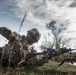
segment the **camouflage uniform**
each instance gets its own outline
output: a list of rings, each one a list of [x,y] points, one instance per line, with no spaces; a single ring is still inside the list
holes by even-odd
[[[40,37],[40,35],[39,31],[35,28],[32,29],[28,31],[26,36],[24,35],[22,35],[22,36],[15,32],[13,32],[9,29],[6,27],[0,27],[0,34],[6,38],[8,40],[9,40],[8,44],[0,49],[2,49],[0,52],[2,51],[2,53],[1,58],[3,66],[5,64],[6,64],[5,60],[6,60],[8,64],[6,65],[11,65],[16,66],[21,64],[21,63],[25,62],[26,55],[29,51],[30,53],[29,46],[36,42],[38,42],[38,41]]]

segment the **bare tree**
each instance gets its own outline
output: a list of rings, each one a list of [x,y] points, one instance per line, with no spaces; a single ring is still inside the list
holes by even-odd
[[[68,44],[71,39],[68,38],[68,39],[63,36],[65,35],[63,35],[66,30],[67,30],[68,26],[68,24],[67,23],[63,24],[59,24],[55,21],[53,21],[51,22],[47,24],[46,23],[46,28],[51,31],[51,32],[47,34],[49,36],[44,36],[45,39],[42,43],[41,47],[45,46],[43,47],[49,47],[53,48],[58,49],[61,47],[64,47],[65,45],[68,46]],[[53,41],[50,41],[51,40]]]

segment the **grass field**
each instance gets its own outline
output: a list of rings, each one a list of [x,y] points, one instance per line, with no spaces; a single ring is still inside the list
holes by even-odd
[[[57,64],[59,63],[53,62],[49,61],[51,62],[44,64],[46,65],[40,66],[29,66],[22,68],[0,68],[0,75],[76,75],[76,66],[74,66],[67,64],[63,64],[62,66],[58,67]]]

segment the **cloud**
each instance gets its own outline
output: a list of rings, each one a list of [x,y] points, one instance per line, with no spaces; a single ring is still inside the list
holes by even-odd
[[[26,11],[27,17],[26,18],[32,22],[36,24],[36,23],[39,24],[43,25],[51,21],[51,20],[55,20],[59,22],[66,22],[68,19],[69,23],[71,21],[72,23],[73,19],[74,15],[75,17],[75,13],[74,13],[76,9],[76,8],[74,9],[72,9],[68,6],[75,0],[65,0],[67,1],[63,0],[57,0],[59,1],[53,0],[23,0],[23,2],[18,0],[18,2],[17,6],[19,6],[19,7],[24,14]]]
[[[18,11],[17,2],[14,0],[15,1],[9,0],[0,0],[0,14],[4,14],[12,16],[16,16],[14,15],[17,8]]]
[[[22,19],[25,13],[26,13],[27,17],[26,15],[26,19],[30,21],[31,23],[36,24],[43,25],[51,21],[52,20],[56,20],[58,22],[62,23],[67,21],[67,20],[71,23],[72,23],[76,22],[75,17],[76,8],[73,8],[69,7],[71,3],[72,3],[76,0],[0,0],[0,10],[1,10],[0,13],[3,14],[1,12],[3,12],[7,14],[8,12],[8,15],[11,15],[18,18]]]

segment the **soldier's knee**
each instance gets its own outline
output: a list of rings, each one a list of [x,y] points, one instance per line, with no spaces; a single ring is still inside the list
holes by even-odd
[[[5,29],[8,30],[8,28],[6,27],[0,27],[0,31],[5,30]]]
[[[5,27],[0,27],[0,34],[5,37],[5,38],[9,40],[11,38],[13,34],[11,30],[9,28]]]

